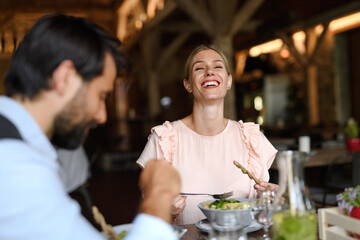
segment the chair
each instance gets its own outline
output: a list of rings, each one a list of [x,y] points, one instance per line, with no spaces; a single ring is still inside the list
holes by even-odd
[[[320,189],[316,189],[317,191],[310,192],[311,199],[315,202],[318,207],[337,206],[336,195],[344,191],[345,188],[355,186],[360,184],[360,152],[353,153],[351,152],[347,152],[340,155],[333,160],[328,167],[325,180],[324,187]],[[352,158],[350,163],[337,164],[337,163],[345,158]],[[348,174],[346,173],[348,170]]]

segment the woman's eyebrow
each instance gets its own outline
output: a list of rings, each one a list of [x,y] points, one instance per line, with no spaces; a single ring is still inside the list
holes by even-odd
[[[219,62],[224,63],[222,60],[213,60],[213,62]]]
[[[194,62],[192,66],[192,67],[197,64],[199,63],[203,63],[204,61],[203,60],[199,60],[199,61]]]
[[[203,60],[199,60],[195,62],[194,62],[192,66],[193,68],[195,64],[196,66],[196,64],[206,62]],[[212,62],[218,62],[225,63],[223,61],[219,59],[214,59],[216,60],[212,60]]]

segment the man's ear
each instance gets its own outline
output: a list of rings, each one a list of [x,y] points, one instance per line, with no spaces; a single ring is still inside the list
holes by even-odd
[[[74,80],[75,82],[79,77],[74,66],[73,62],[70,60],[66,60],[59,64],[59,65],[55,70],[52,75],[51,84],[51,88],[56,91],[59,95],[63,95],[69,91],[69,88],[76,86],[78,84],[74,84]]]

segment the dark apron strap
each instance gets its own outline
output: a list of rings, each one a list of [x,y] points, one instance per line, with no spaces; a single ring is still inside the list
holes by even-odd
[[[5,138],[10,138],[19,139],[23,139],[15,126],[15,125],[2,115],[0,115],[0,139]]]

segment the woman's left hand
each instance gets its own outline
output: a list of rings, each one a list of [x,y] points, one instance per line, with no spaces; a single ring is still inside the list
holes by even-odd
[[[260,184],[256,184],[254,185],[254,189],[256,190],[258,194],[263,191],[268,190],[276,192],[279,186],[279,185],[263,181],[262,180]]]
[[[174,200],[172,206],[171,212],[173,220],[184,210],[186,205],[186,201],[187,197],[183,196],[177,196]]]

